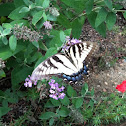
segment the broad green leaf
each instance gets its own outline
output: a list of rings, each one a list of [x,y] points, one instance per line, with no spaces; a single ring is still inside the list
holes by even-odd
[[[94,88],[92,88],[91,92],[91,96],[94,96]]]
[[[9,29],[13,27],[10,23],[3,23],[2,26],[4,28]]]
[[[60,100],[63,105],[68,106],[70,103],[70,101],[68,97],[66,95],[63,100],[62,98],[61,100]]]
[[[16,8],[21,7],[19,6],[25,5],[25,4],[23,0],[14,0],[14,4]]]
[[[64,43],[66,38],[66,36],[63,31],[60,31],[60,39],[62,43]]]
[[[57,21],[57,17],[50,14],[47,14],[47,20],[52,21]]]
[[[66,36],[70,36],[71,32],[72,29],[67,29],[65,30],[64,31],[64,32]]]
[[[41,29],[43,25],[44,21],[45,22],[43,18],[41,18],[36,24],[36,28],[39,29]]]
[[[78,0],[80,1],[76,0],[60,0],[68,6],[73,8],[78,12],[80,12],[84,10],[85,8],[85,2],[86,4],[87,0]]]
[[[21,42],[22,43],[18,44],[16,49],[13,53],[10,49],[10,47],[6,46],[2,47],[0,50],[0,57],[4,60],[5,60],[12,56],[16,54],[22,50],[25,49],[24,43]],[[20,41],[17,42],[19,43]]]
[[[32,22],[33,25],[37,25],[36,24],[43,16],[43,11],[39,11],[38,13],[37,11],[33,17]]]
[[[50,102],[52,101],[47,101],[44,106],[46,108],[51,108],[55,106]]]
[[[86,13],[89,14],[91,13],[93,6],[94,0],[88,0],[86,3]]]
[[[102,7],[99,11],[96,18],[95,25],[96,28],[103,22],[106,20],[106,17],[108,13],[105,8]]]
[[[0,118],[4,115],[8,113],[11,109],[12,108],[6,107],[0,107]]]
[[[56,106],[60,106],[61,104],[59,100],[57,100],[50,98],[51,103],[56,107]]]
[[[106,18],[106,24],[108,29],[111,30],[114,25],[116,22],[116,14],[112,12],[109,12]]]
[[[11,12],[15,9],[15,7],[13,3],[7,2],[9,3],[4,3],[0,4],[0,16],[8,16],[10,13]]]
[[[106,26],[104,22],[103,23],[99,25],[96,29],[103,37],[106,37]]]
[[[45,55],[46,59],[47,58],[57,53],[57,49],[54,47],[52,47],[48,49]]]
[[[49,7],[50,0],[44,0],[43,3],[42,7],[43,5],[43,8],[45,8]]]
[[[60,115],[62,117],[67,117],[69,115],[70,111],[67,107],[61,107],[61,108],[58,113],[58,115]]]
[[[85,18],[83,15],[81,18],[79,18],[75,19],[72,23],[72,34],[74,38],[75,36],[75,38],[79,39],[81,32],[82,32],[82,28],[84,24]]]
[[[3,29],[1,25],[0,28],[0,33],[3,33]]]
[[[78,108],[80,108],[83,104],[83,98],[77,98],[75,103],[75,107]]]
[[[104,0],[105,3],[107,7],[111,10],[112,10],[113,6],[112,5],[112,1],[110,0]]]
[[[19,13],[20,9],[21,11],[22,6],[15,9],[15,10],[10,13],[9,18],[13,20],[17,20],[22,18],[26,16],[28,14],[26,13]]]
[[[5,35],[3,38],[2,36],[2,40],[5,45],[9,44],[8,43],[8,41]]]
[[[47,16],[45,12],[43,12],[43,15],[44,21],[47,21]]]
[[[4,37],[5,36],[10,34],[11,30],[12,29],[5,29],[3,32]]]
[[[46,120],[51,118],[55,116],[56,114],[53,112],[44,112],[46,113],[42,113],[39,118],[43,120]]]
[[[54,123],[54,118],[51,118],[49,121],[49,126],[52,126]]]
[[[19,83],[20,83],[26,79],[26,77],[32,73],[33,69],[32,67],[22,66],[18,66],[12,70],[11,74],[11,78],[12,88],[15,89],[19,87],[20,86]]]
[[[95,22],[97,15],[97,13],[93,11],[88,15],[87,16],[88,20],[92,27],[95,28]]]
[[[70,86],[68,86],[67,89],[67,93],[70,97],[74,97],[78,95],[77,94],[75,90]]]
[[[16,39],[15,35],[12,35],[9,39],[9,45],[11,50],[14,51],[15,51],[17,44],[17,37]]]
[[[31,10],[27,7],[22,7],[20,11],[18,12],[21,13],[25,13],[30,11]]]
[[[42,6],[44,0],[35,0],[36,5],[41,6]]]
[[[39,43],[35,41],[31,43],[37,48],[39,48]]]
[[[29,6],[31,4],[32,4],[34,3],[30,0],[23,0],[26,5]]]
[[[126,20],[126,10],[123,14],[123,15]]]
[[[71,23],[70,22],[65,15],[61,14],[57,17],[57,21],[63,26],[68,29],[69,28],[71,28]]]

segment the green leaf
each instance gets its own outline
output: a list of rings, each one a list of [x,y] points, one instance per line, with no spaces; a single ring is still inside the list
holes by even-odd
[[[0,33],[3,33],[3,29],[1,25],[0,28]]]
[[[97,13],[93,11],[88,15],[87,16],[88,20],[92,27],[95,28],[95,22],[97,15]]]
[[[95,27],[97,27],[103,22],[106,20],[106,17],[108,13],[105,8],[102,7],[99,11],[99,13],[97,15],[95,23]]]
[[[11,109],[12,108],[6,107],[0,107],[0,118],[4,115],[8,113]]]
[[[3,69],[0,69],[0,80],[2,77],[6,77],[6,75]]]
[[[47,21],[47,16],[45,12],[43,12],[43,15],[44,21]]]
[[[10,34],[11,33],[11,29],[5,29],[3,32],[4,37],[5,36]]]
[[[57,19],[58,22],[63,26],[68,29],[69,28],[71,28],[71,23],[70,22],[65,15],[61,14],[60,14]]]
[[[113,6],[112,5],[112,1],[110,0],[104,0],[105,3],[107,7],[111,10],[112,10]]]
[[[50,1],[48,0],[44,0],[43,2],[43,6],[42,4],[43,8],[45,8],[49,7],[49,5]]]
[[[51,118],[55,116],[55,113],[53,112],[45,112],[44,114],[43,112],[39,118],[42,120],[46,120]]]
[[[26,5],[29,6],[31,4],[33,4],[33,2],[29,0],[23,0]]]
[[[20,9],[21,11],[22,6],[20,7],[19,7],[10,13],[9,18],[13,20],[17,20],[22,18],[26,16],[28,14],[26,13],[19,13]]]
[[[51,103],[56,107],[56,106],[60,106],[61,102],[60,104],[59,100],[57,100],[50,98]]]
[[[10,13],[11,12],[15,9],[15,7],[13,3],[7,2],[9,3],[0,4],[0,16],[8,16]]]
[[[80,18],[75,19],[72,23],[72,33],[73,37],[77,38],[78,40],[82,31],[83,23],[84,25],[85,17],[83,16]]]
[[[106,24],[108,29],[111,30],[114,25],[116,22],[116,14],[112,12],[109,12],[106,19]]]
[[[47,20],[52,21],[57,21],[57,17],[50,14],[47,15]]]
[[[126,20],[126,10],[123,14],[123,15]]]
[[[9,29],[13,27],[10,23],[3,23],[2,26],[4,28]]]
[[[82,88],[81,93],[82,96],[85,96],[88,91],[88,84],[86,82]]]
[[[29,26],[29,24],[28,20],[24,20],[22,19],[20,20],[16,20],[11,22],[10,24],[14,26],[16,24],[24,23],[22,24],[28,26]]]
[[[49,121],[49,126],[52,126],[54,123],[54,118],[51,118]]]
[[[78,95],[77,94],[75,90],[69,85],[67,88],[67,93],[70,97],[74,97]]]
[[[75,107],[78,108],[80,108],[83,104],[83,98],[77,98],[75,103]]]
[[[67,107],[61,107],[61,108],[58,113],[58,115],[60,115],[62,117],[67,117],[69,115],[70,111]]]
[[[15,9],[16,8],[17,8],[23,5],[25,5],[24,1],[22,0],[14,0]]]
[[[21,13],[25,13],[30,11],[31,10],[27,7],[22,7],[20,11],[18,12]]]
[[[8,41],[5,35],[3,38],[2,36],[2,40],[5,45],[9,44],[8,43]]]
[[[4,60],[8,59],[10,57],[16,54],[27,47],[24,46],[24,42],[23,44],[21,40],[21,44],[18,44],[16,49],[13,53],[10,49],[10,47],[6,46],[2,47],[0,50],[0,57]],[[19,40],[18,43],[20,42]]]
[[[91,96],[94,96],[94,88],[92,88],[91,92]]]
[[[9,45],[11,50],[14,51],[15,51],[17,44],[17,37],[16,39],[15,35],[12,35],[9,39]]]
[[[104,22],[98,26],[96,30],[104,37],[106,37],[106,26]]]
[[[35,41],[31,43],[37,48],[39,48],[39,43]]]
[[[43,16],[43,11],[39,11],[38,13],[37,11],[33,17],[32,22],[33,25],[37,25],[36,24]]]
[[[54,47],[52,47],[48,49],[45,55],[45,58],[47,58],[57,53],[57,49]]]
[[[88,0],[86,3],[86,13],[89,14],[91,13],[93,6],[94,0]]]
[[[20,86],[19,83],[25,80],[27,76],[31,74],[33,70],[33,68],[31,67],[21,66],[17,66],[16,69],[15,67],[11,73],[11,78],[12,88],[15,89],[19,87]]]
[[[70,101],[68,97],[66,95],[63,100],[62,98],[61,100],[60,100],[63,105],[68,106],[70,103]]]
[[[63,31],[60,31],[60,39],[62,43],[64,43],[66,38],[66,36]]]

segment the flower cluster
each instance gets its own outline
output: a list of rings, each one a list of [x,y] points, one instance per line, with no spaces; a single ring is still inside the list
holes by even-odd
[[[62,47],[62,51],[67,50],[68,50],[70,46],[78,43],[82,42],[82,41],[75,38],[76,39],[72,38],[71,40],[69,36],[66,36],[66,44]]]
[[[51,94],[48,96],[56,100],[61,99],[63,99],[65,97],[65,93],[61,93],[63,90],[64,92],[65,87],[63,85],[60,89],[59,86],[59,84],[54,82],[56,81],[52,79],[51,78],[51,82],[48,83],[51,87],[49,91]]]
[[[18,25],[14,25],[16,26],[12,29],[14,30],[13,33],[16,37],[17,39],[30,40],[28,41],[32,42],[36,41],[37,42],[41,39],[43,39],[43,36],[39,34],[41,33],[35,31],[31,31],[31,29],[30,29],[26,26],[21,26],[21,27]]]
[[[57,17],[58,16],[60,15],[58,11],[55,7],[51,7],[50,6],[49,11],[52,15]]]
[[[45,29],[52,29],[52,26],[49,21],[45,21],[43,24],[45,27]]]
[[[29,74],[28,76],[25,80],[24,86],[27,87],[32,87],[33,84],[36,85],[37,85],[37,80],[33,81],[35,82],[31,81],[33,80],[31,76]]]
[[[117,85],[116,89],[121,92],[124,93],[126,90],[126,80],[125,80],[119,85]]]
[[[0,69],[3,69],[5,66],[4,62],[0,57]]]

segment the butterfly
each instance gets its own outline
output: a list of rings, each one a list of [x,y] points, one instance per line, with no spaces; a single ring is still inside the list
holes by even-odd
[[[51,77],[52,76],[57,76],[64,79],[65,80],[74,82],[78,81],[82,79],[84,75],[88,75],[88,65],[86,63],[93,53],[97,50],[98,46],[97,43],[93,42],[80,42],[73,45],[71,45],[66,49],[62,52],[61,51],[54,55],[48,58],[44,61],[38,65],[32,73],[31,78],[32,76],[32,80],[38,80],[47,79]]]

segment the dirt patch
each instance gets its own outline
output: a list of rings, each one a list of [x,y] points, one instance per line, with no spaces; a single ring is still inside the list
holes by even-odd
[[[97,33],[88,23],[84,25],[82,34],[80,38],[84,41],[90,41],[99,43],[99,51],[96,53],[95,58],[96,59],[92,60],[92,68],[90,74],[90,76],[87,81],[89,87],[94,87],[96,95],[97,94],[99,94],[99,92],[107,92],[111,93],[111,92],[115,91],[116,86],[119,84],[124,80],[126,80],[126,60],[123,58],[126,58],[126,38],[124,30],[122,30],[122,26],[120,29],[119,25],[114,27],[115,29],[114,28],[111,32],[107,32],[106,38],[104,38],[98,33]]]

